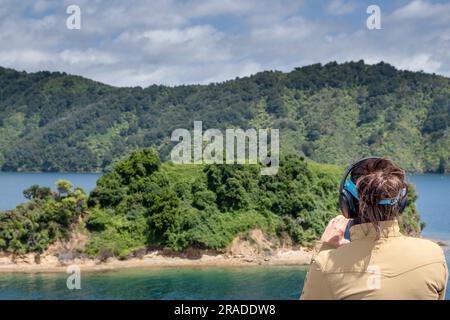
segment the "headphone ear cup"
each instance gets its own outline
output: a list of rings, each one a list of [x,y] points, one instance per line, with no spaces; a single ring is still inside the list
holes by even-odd
[[[356,218],[357,216],[357,208],[358,204],[356,199],[354,199],[353,195],[351,195],[348,191],[344,189],[340,195],[339,199],[339,203],[341,211],[346,218],[351,218],[349,219]]]
[[[341,192],[339,195],[339,207],[342,214],[347,218],[348,218],[349,212],[348,204],[346,202],[344,192]]]
[[[403,194],[399,202],[399,212],[401,215],[406,208],[408,204],[408,187],[406,186],[404,190]]]
[[[406,209],[408,202],[408,198],[407,193],[406,195],[402,197],[399,203],[399,213],[404,213],[402,212]]]

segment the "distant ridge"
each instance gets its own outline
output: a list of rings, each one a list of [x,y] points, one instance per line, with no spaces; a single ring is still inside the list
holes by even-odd
[[[345,164],[364,155],[373,154],[390,156],[411,172],[450,172],[450,78],[420,72],[400,71],[385,62],[370,66],[361,61],[340,64],[333,62],[324,65],[318,64],[297,68],[291,72],[267,71],[243,78],[207,85],[185,85],[173,87],[154,85],[144,88],[117,88],[81,77],[55,72],[26,73],[0,67],[0,168],[5,171],[100,171],[132,150],[156,145],[163,157],[167,156],[173,144],[168,139],[175,128],[192,128],[194,120],[202,120],[204,128],[253,127],[271,127],[280,129],[282,152],[300,154],[319,162],[338,164]]]

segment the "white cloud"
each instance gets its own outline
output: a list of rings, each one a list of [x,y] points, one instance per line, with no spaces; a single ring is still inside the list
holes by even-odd
[[[412,56],[382,56],[367,57],[365,62],[372,64],[387,60],[394,65],[399,69],[414,71],[422,71],[432,73],[439,71],[442,65],[442,63],[433,59],[431,55],[426,53],[419,53]]]
[[[154,0],[150,1],[138,0],[121,1],[117,0],[76,0],[82,11],[82,30],[68,30],[65,26],[66,6],[73,1],[39,1],[32,3],[1,0],[0,15],[0,65],[28,71],[44,70],[68,72],[81,75],[110,84],[123,86],[159,84],[207,83],[242,77],[259,71],[276,69],[285,71],[307,64],[335,60],[339,62],[364,59],[372,64],[383,60],[403,69],[420,70],[450,75],[450,50],[448,18],[450,14],[450,4],[421,0],[415,0],[388,12],[382,11],[382,30],[369,31],[365,28],[366,8],[357,6],[355,1],[333,0],[327,2],[324,8],[332,15],[343,15],[361,10],[361,21],[353,20],[342,23],[343,17],[326,19],[313,10],[321,10],[304,1],[238,0]],[[350,19],[358,19],[358,14],[352,14]]]
[[[105,52],[98,51],[93,49],[81,50],[77,50],[67,49],[58,54],[63,64],[69,64],[82,66],[99,65],[105,64],[108,65],[114,64],[118,62],[118,59],[112,55]]]
[[[52,4],[51,1],[39,0],[38,0],[34,2],[33,7],[34,12],[39,13],[44,11],[50,8],[51,8]]]
[[[183,65],[145,65],[138,69],[130,68],[127,66],[116,70],[104,69],[95,70],[96,77],[97,81],[106,82],[115,86],[138,86],[145,87],[151,84],[155,83],[167,85],[178,85],[186,83],[207,84],[213,82],[219,82],[237,77],[241,77],[248,76],[264,69],[256,63],[249,63],[243,62],[241,63],[218,63],[210,65],[209,64]],[[192,79],[202,79],[197,81],[192,81]]]
[[[336,0],[331,0],[326,6],[325,8],[328,13],[334,15],[344,15],[353,12],[356,8],[357,7],[355,2],[354,1]]]
[[[159,29],[142,31],[126,32],[120,35],[116,40],[116,44],[121,46],[124,45],[135,50],[139,55],[139,51],[148,60],[153,63],[158,62],[169,62],[176,63],[181,61],[188,62],[203,61],[201,62],[223,60],[231,57],[226,47],[225,36],[210,26],[196,26],[176,29]]]
[[[216,69],[210,70],[210,75],[201,82],[202,83],[220,82],[229,79],[233,79],[237,77],[242,77],[249,76],[265,69],[260,64],[253,62],[244,62],[242,63],[230,63],[221,66]]]
[[[407,58],[404,58],[396,63],[399,68],[404,69],[416,71],[420,71],[420,70],[431,73],[439,71],[442,64],[441,62],[433,60],[432,55],[424,53],[422,54],[417,54]]]
[[[289,18],[284,21],[274,25],[270,25],[256,29],[252,31],[252,35],[253,39],[260,43],[263,42],[270,43],[282,43],[286,44],[290,42],[302,41],[313,35],[314,32],[318,30],[317,26],[301,17],[298,16]]]
[[[187,5],[186,7],[188,14],[192,17],[210,16],[214,16],[230,14],[243,14],[247,13],[254,8],[254,2],[250,0],[245,1],[239,0],[212,0],[208,1],[194,1]]]
[[[422,0],[414,0],[409,3],[393,12],[392,15],[393,18],[402,19],[426,19],[436,17],[444,19],[448,22],[450,18],[449,14],[450,12],[450,4],[434,3]]]
[[[19,69],[30,67],[33,67],[39,65],[43,65],[52,61],[53,58],[51,53],[30,49],[12,50],[4,50],[0,51],[0,65],[11,66],[23,66]]]

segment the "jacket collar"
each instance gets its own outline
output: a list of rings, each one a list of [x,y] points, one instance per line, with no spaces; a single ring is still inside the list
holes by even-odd
[[[352,241],[355,240],[365,238],[376,238],[376,230],[372,223],[364,223],[360,224],[353,225],[350,229],[350,237]],[[402,235],[400,232],[400,228],[397,220],[389,220],[385,221],[379,221],[380,238],[397,237]]]

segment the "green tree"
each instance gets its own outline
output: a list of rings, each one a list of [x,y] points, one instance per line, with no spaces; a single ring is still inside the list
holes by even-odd
[[[35,184],[24,190],[23,193],[24,197],[30,200],[33,199],[44,199],[49,197],[52,193],[50,188],[46,187],[42,187],[36,184]]]
[[[70,181],[61,179],[56,181],[56,186],[60,196],[68,196],[72,192],[73,186],[71,182]]]

